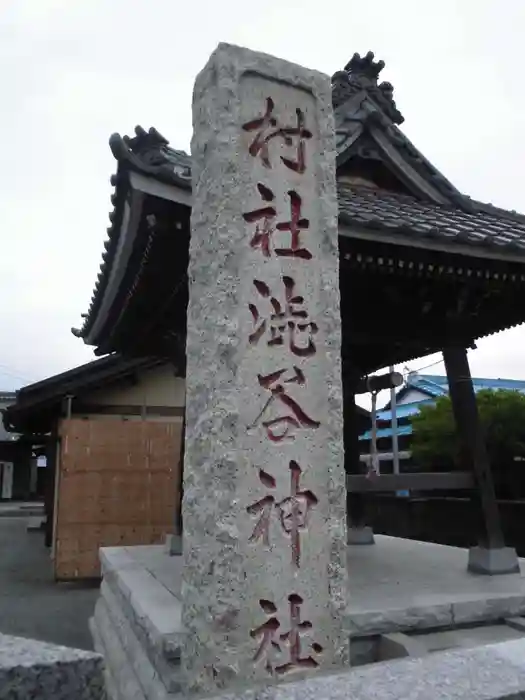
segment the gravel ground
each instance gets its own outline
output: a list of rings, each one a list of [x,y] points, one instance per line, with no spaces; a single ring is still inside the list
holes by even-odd
[[[97,586],[81,584],[58,584],[54,582],[50,552],[44,545],[44,535],[40,532],[26,532],[27,517],[1,517],[0,522],[0,633],[28,637],[76,648],[89,650],[93,648],[87,622],[92,614],[98,593]]]

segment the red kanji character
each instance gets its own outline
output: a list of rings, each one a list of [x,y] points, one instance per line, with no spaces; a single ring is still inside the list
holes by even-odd
[[[269,531],[270,519],[275,500],[273,496],[268,496],[247,507],[247,512],[250,514],[257,514],[262,511],[262,514],[249,539],[251,541],[256,541],[260,538],[266,546],[269,546]]]
[[[312,133],[308,130],[304,128],[304,115],[302,110],[296,108],[297,126],[293,128],[283,128],[282,133],[289,140],[285,140],[286,145],[292,145],[292,141],[291,136],[297,136],[297,152],[295,161],[281,156],[282,162],[290,169],[301,174],[305,171],[306,167],[305,158],[305,139],[312,137]]]
[[[274,297],[270,295],[270,290],[267,284],[258,280],[254,280],[254,285],[260,295],[265,298],[269,298],[273,311],[268,320],[264,319],[260,321],[261,315],[255,304],[247,304],[252,315],[256,328],[249,336],[249,344],[257,345],[269,325],[270,338],[266,341],[268,346],[284,345],[284,332],[289,331],[289,349],[295,355],[301,357],[308,357],[316,353],[316,347],[311,337],[319,331],[316,323],[308,320],[308,312],[300,306],[304,306],[304,297],[294,294],[295,281],[290,276],[283,276],[283,282],[285,289],[285,301],[284,306]],[[297,341],[297,334],[308,332],[308,341],[306,345],[299,345]]]
[[[260,538],[266,546],[269,546],[269,528],[271,515],[275,502],[275,497],[268,495],[255,503],[247,507],[247,512],[252,515],[261,514],[260,518],[255,527],[248,541],[256,541]],[[259,476],[261,481],[269,488],[275,488],[276,483],[274,478],[263,470],[259,470]]]
[[[266,670],[270,673],[274,672],[280,676],[290,671],[318,667],[318,662],[311,656],[301,656],[302,650],[302,641],[301,636],[307,631],[312,630],[312,624],[309,620],[301,621],[300,608],[304,601],[298,594],[288,595],[290,620],[290,630],[278,636],[278,631],[281,625],[280,621],[276,616],[277,608],[273,602],[266,600],[259,600],[260,606],[266,614],[270,616],[268,620],[250,632],[250,636],[255,639],[261,638],[261,642],[253,658],[256,663],[264,658]],[[280,656],[283,652],[283,642],[287,645],[289,652],[289,661],[283,664],[274,665],[274,657],[277,652]],[[323,647],[314,641],[310,646],[316,654],[322,653]]]
[[[318,666],[318,662],[310,655],[301,657],[301,635],[306,630],[312,629],[312,624],[309,620],[301,621],[300,608],[304,601],[298,594],[291,594],[288,599],[290,604],[290,631],[280,635],[280,640],[287,642],[289,648],[290,660],[286,663],[275,667],[275,672],[280,675],[284,674],[295,669],[306,668],[314,668]],[[316,653],[320,653],[323,651],[322,646],[314,642],[311,646]]]
[[[296,159],[294,160],[281,156],[281,160],[286,166],[294,171],[303,174],[306,168],[305,161],[305,139],[312,138],[312,133],[304,127],[304,115],[301,109],[296,109],[297,125],[293,127],[279,127],[277,120],[273,115],[275,104],[271,97],[266,98],[266,110],[264,115],[248,122],[242,126],[244,131],[258,131],[249,147],[249,152],[254,158],[260,153],[262,163],[266,168],[271,168],[268,145],[271,140],[279,136],[286,146],[292,146],[294,141],[293,137],[297,137],[297,144]]]
[[[310,251],[299,247],[300,244],[299,239],[301,229],[309,229],[309,220],[301,217],[301,211],[302,199],[296,192],[291,190],[287,193],[290,197],[291,207],[291,220],[287,222],[277,224],[277,229],[283,231],[290,231],[291,235],[291,244],[290,248],[286,248],[276,249],[276,254],[285,257],[297,257],[305,259],[311,259],[312,255]]]
[[[269,390],[271,395],[259,415],[254,422],[252,427],[256,425],[258,421],[275,399],[279,399],[289,409],[293,415],[289,415],[265,421],[262,424],[266,429],[269,439],[274,442],[280,442],[286,437],[292,427],[298,428],[302,427],[315,429],[320,426],[320,422],[316,421],[309,417],[296,401],[286,393],[284,384],[296,383],[304,386],[306,382],[304,374],[298,367],[294,366],[293,369],[295,373],[292,378],[279,382],[286,369],[282,369],[265,376],[258,375],[258,379],[260,386]],[[279,425],[284,425],[284,430],[280,433],[276,433],[273,429]],[[291,440],[296,439],[291,434]]]
[[[291,536],[292,563],[296,568],[300,568],[300,557],[301,553],[300,540],[300,532],[306,529],[309,510],[318,502],[317,497],[309,490],[299,492],[299,485],[301,469],[295,460],[291,460],[289,464],[291,476],[291,495],[276,504],[274,496],[268,495],[255,503],[247,507],[247,512],[251,515],[261,515],[249,539],[251,542],[261,540],[265,546],[270,546],[269,530],[272,511],[275,507],[279,515],[279,522],[284,533]],[[263,484],[272,490],[276,487],[275,479],[263,470],[259,470],[259,477]]]
[[[271,97],[266,98],[266,111],[263,117],[255,119],[243,125],[243,131],[250,131],[257,130],[257,133],[249,148],[249,153],[254,157],[261,153],[261,159],[265,167],[271,168],[268,149],[268,144],[270,140],[276,136],[280,135],[280,129],[276,129],[277,125],[277,121],[273,115],[274,103]]]
[[[280,513],[280,519],[283,530],[291,536],[292,558],[292,563],[296,568],[300,568],[300,557],[301,553],[300,540],[300,531],[305,530],[309,511],[318,501],[317,497],[309,490],[303,491],[299,491],[299,484],[301,473],[301,469],[296,461],[291,460],[289,465],[291,474],[291,495],[276,505]]]
[[[272,651],[281,652],[280,644],[276,641],[276,633],[280,626],[278,619],[274,615],[277,611],[276,606],[270,601],[260,600],[260,606],[267,615],[273,615],[267,621],[255,629],[250,631],[250,636],[254,639],[261,639],[260,645],[253,658],[254,662],[257,662],[264,657],[266,670],[270,673],[273,671],[272,662]]]
[[[252,248],[261,247],[264,257],[270,257],[270,240],[271,236],[274,231],[271,222],[276,216],[276,209],[272,206],[268,206],[243,214],[244,220],[251,223],[257,221],[255,232],[250,244]],[[257,186],[263,200],[271,203],[274,199],[274,194],[270,189],[259,183]],[[262,226],[258,223],[262,218]]]
[[[266,206],[243,214],[244,220],[250,223],[257,222],[255,232],[250,244],[252,248],[260,247],[265,257],[271,257],[270,240],[275,230],[284,231],[290,231],[291,237],[291,246],[287,248],[275,248],[275,254],[280,257],[292,257],[307,260],[312,259],[312,254],[308,249],[300,247],[300,231],[309,228],[309,220],[301,217],[301,211],[302,199],[296,192],[291,190],[288,194],[290,198],[291,220],[285,222],[277,223],[274,229],[272,223],[276,216],[276,210],[274,206]],[[259,183],[257,187],[262,198],[266,202],[273,202],[275,197],[271,189]],[[258,223],[262,220],[262,224]]]

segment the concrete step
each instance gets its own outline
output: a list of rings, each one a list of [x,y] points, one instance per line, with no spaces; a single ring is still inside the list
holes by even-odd
[[[125,548],[104,548],[101,553],[103,579],[91,627],[96,649],[105,655],[108,692],[113,700],[130,697],[137,700],[168,700],[180,694],[180,650],[183,631],[181,624],[181,602],[140,562],[129,555]]]

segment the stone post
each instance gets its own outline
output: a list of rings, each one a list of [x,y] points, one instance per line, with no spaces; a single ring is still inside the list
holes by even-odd
[[[182,600],[186,637],[181,660],[185,692],[203,693],[245,685],[280,681],[347,665],[349,639],[342,626],[346,600],[346,531],[343,444],[337,218],[334,135],[329,77],[263,54],[221,43],[196,81],[193,108],[193,200],[188,306],[186,441],[183,512],[184,530]]]

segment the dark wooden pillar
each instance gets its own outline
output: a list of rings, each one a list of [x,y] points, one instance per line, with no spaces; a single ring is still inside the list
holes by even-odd
[[[359,474],[361,470],[360,457],[359,432],[359,424],[355,400],[355,395],[350,388],[344,400],[344,438],[345,460],[345,470],[346,474]],[[360,528],[365,527],[365,514],[364,501],[361,494],[347,492],[347,519],[349,527]]]
[[[45,453],[46,457],[46,469],[44,503],[44,512],[46,517],[45,526],[45,546],[49,548],[52,547],[53,541],[54,510],[55,504],[55,491],[57,464],[59,449],[58,434],[55,426],[52,432],[46,447]]]
[[[360,459],[360,451],[359,436],[361,428],[359,416],[355,400],[356,390],[360,378],[355,372],[351,372],[347,370],[344,374],[343,385],[343,401],[345,468],[345,474],[360,474],[362,470]],[[352,544],[367,545],[374,544],[373,529],[366,525],[366,516],[364,495],[356,493],[347,492],[347,509],[348,543]]]
[[[504,540],[489,459],[479,419],[475,394],[472,383],[466,348],[452,347],[443,350],[443,354],[448,380],[453,411],[460,442],[462,467],[473,472],[477,486],[474,497],[480,517],[480,546],[489,549],[504,548]]]
[[[178,482],[175,486],[177,490],[178,498],[177,509],[175,523],[175,529],[174,534],[182,540],[183,530],[182,505],[183,495],[183,481],[184,465],[185,443],[185,416],[182,423],[181,436],[180,456],[178,478]]]

